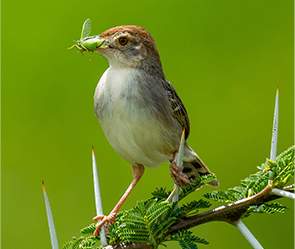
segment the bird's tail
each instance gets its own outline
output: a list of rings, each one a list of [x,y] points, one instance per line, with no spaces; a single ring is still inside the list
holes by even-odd
[[[182,172],[188,176],[188,178],[194,181],[198,178],[202,177],[203,175],[212,174],[205,164],[202,161],[199,157],[196,157],[195,160],[194,160],[190,162],[183,162],[183,164],[184,168],[183,168]],[[206,184],[213,186],[214,187],[218,187],[219,185],[219,183],[217,179],[215,179],[210,182]]]

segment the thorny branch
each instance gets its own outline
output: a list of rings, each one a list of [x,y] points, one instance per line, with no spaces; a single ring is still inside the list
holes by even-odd
[[[236,223],[248,209],[251,205],[259,205],[282,197],[271,193],[272,186],[267,186],[266,188],[257,194],[247,198],[231,203],[213,209],[193,216],[182,218],[176,221],[168,230],[167,235],[172,234],[180,230],[184,229],[188,229],[208,222],[215,221],[223,221],[233,225],[237,224]],[[109,245],[104,249],[127,249],[148,248],[152,249],[154,247],[147,243],[134,243],[124,243],[117,245]],[[292,186],[287,186],[283,188],[283,189],[289,192],[295,192],[292,190],[290,190]]]
[[[251,205],[259,205],[282,197],[275,195],[271,192],[272,186],[267,186],[266,188],[257,194],[247,198],[231,203],[213,209],[193,216],[182,218],[175,222],[169,229],[167,234],[172,234],[179,230],[184,229],[188,229],[199,225],[205,223],[213,221],[223,221],[233,225],[238,221]],[[282,189],[290,192],[294,192],[293,190],[289,190],[292,186],[287,186]]]

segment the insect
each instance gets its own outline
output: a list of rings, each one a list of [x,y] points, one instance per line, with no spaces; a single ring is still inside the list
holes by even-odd
[[[87,18],[83,25],[82,29],[81,36],[80,40],[74,41],[77,43],[67,49],[73,49],[71,48],[75,47],[82,52],[83,51],[85,51],[94,50],[102,45],[104,41],[104,39],[102,39],[98,36],[89,36],[89,35],[91,31],[91,20]]]

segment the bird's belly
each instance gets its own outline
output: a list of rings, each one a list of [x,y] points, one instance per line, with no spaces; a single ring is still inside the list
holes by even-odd
[[[132,165],[136,165],[140,164],[150,168],[157,168],[160,163],[171,160],[173,152],[175,149],[166,134],[164,126],[156,119],[149,116],[147,111],[143,110],[135,111],[127,111],[127,109],[131,107],[126,106],[126,103],[117,103],[110,113],[105,113],[99,118],[99,122],[109,142],[117,153]]]
[[[94,98],[95,102],[95,112],[101,126],[109,142],[118,154],[131,164],[136,165],[140,164],[152,168],[156,168],[161,162],[167,162],[172,159],[173,153],[178,147],[182,129],[179,123],[172,117],[170,104],[167,99],[165,103],[165,97],[159,94],[160,91],[154,89],[153,98],[147,96],[142,88],[142,83],[134,80],[138,72],[135,70],[120,70],[108,69],[101,78],[97,86]],[[154,96],[162,100],[161,105],[156,101]]]

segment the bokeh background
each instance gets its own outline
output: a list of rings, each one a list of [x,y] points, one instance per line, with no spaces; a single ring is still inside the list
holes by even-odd
[[[276,87],[280,86],[280,110],[278,154],[293,144],[294,133],[293,41],[293,0],[277,1],[260,0],[256,1],[215,0],[177,1],[68,1],[11,1],[3,0],[2,5],[2,242],[2,248],[51,248],[41,184],[44,179],[50,201],[60,245],[80,235],[80,229],[88,225],[95,214],[91,165],[91,145],[95,147],[97,158],[104,212],[108,214],[132,180],[131,168],[109,145],[96,119],[93,109],[93,94],[97,83],[109,63],[98,54],[93,54],[90,62],[87,52],[84,56],[66,48],[73,44],[73,40],[79,39],[83,22],[89,17],[92,22],[92,35],[96,35],[114,26],[131,24],[145,27],[155,38],[167,79],[171,81],[183,100],[191,119],[191,132],[189,143],[218,177],[221,190],[238,185],[240,180],[255,172],[257,167],[269,157],[272,125]],[[253,215],[244,222],[265,248],[294,248],[293,201],[284,199],[280,202],[291,208],[286,214],[264,215]],[[200,245],[199,248],[252,248],[237,229],[225,223],[216,222],[202,225],[193,229],[194,233],[210,242],[210,246]],[[137,200],[149,198],[156,187],[172,188],[173,183],[170,177],[168,164],[164,164],[156,170],[147,169],[143,177],[122,208],[127,209],[133,207]],[[214,190],[207,186],[192,195],[185,201],[201,198],[202,193]],[[178,243],[168,243],[168,248],[178,248]]]

